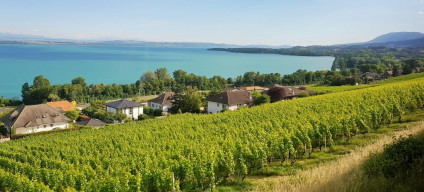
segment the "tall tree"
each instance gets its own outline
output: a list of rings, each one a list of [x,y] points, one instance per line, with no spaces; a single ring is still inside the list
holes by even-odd
[[[33,86],[31,87],[36,88],[40,88],[45,86],[47,86],[45,87],[50,86],[50,81],[42,75],[38,75],[40,76],[35,77],[33,82]]]
[[[162,80],[166,80],[171,78],[171,77],[166,68],[157,68],[155,72],[157,79],[161,81]]]
[[[82,86],[82,87],[86,87],[87,85],[84,78],[82,77],[78,77],[74,78],[71,82],[73,85],[77,85],[78,84]]]
[[[151,71],[146,71],[146,73],[145,71],[141,77],[140,76],[140,81],[144,83],[154,81],[158,79],[156,73],[155,73]]]

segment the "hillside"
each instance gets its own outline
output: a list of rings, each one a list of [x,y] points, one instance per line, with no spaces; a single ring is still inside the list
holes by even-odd
[[[22,139],[2,144],[0,150],[0,165],[1,185],[3,190],[19,191],[52,190],[56,191],[69,190],[98,191],[135,191],[139,189],[145,191],[200,190],[215,189],[217,185],[229,180],[241,181],[252,172],[262,169],[266,163],[283,161],[295,164],[297,159],[316,152],[317,148],[325,148],[358,134],[366,134],[372,130],[377,130],[381,126],[402,119],[404,112],[421,108],[424,100],[424,78],[420,78],[406,81],[346,92],[342,92],[287,101],[212,115],[200,115],[186,114],[172,116],[165,118],[112,126],[102,129],[75,131]]]
[[[400,41],[404,41],[422,38],[424,38],[424,34],[423,33],[415,32],[391,32],[393,33],[389,33],[382,35],[381,35],[365,43],[382,43]]]

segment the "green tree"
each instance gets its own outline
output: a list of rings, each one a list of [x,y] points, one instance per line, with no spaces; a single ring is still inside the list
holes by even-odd
[[[144,83],[147,82],[149,82],[154,81],[158,79],[156,73],[155,73],[151,71],[146,71],[146,73],[145,71],[141,77],[140,76],[140,81]]]
[[[270,96],[269,96],[265,94],[261,94],[260,96],[254,97],[254,105],[259,105],[267,103],[270,103]]]
[[[113,116],[113,119],[119,122],[120,123],[124,120],[125,120],[127,116],[123,113],[117,112],[119,113],[115,113]]]
[[[35,76],[32,87],[38,89],[36,88],[46,87],[50,86],[50,81],[42,75],[40,75],[36,77]]]
[[[87,85],[84,78],[82,77],[78,77],[74,78],[71,82],[73,85],[77,85],[78,84],[82,86],[82,87],[86,87]]]
[[[155,73],[158,80],[161,80],[159,81],[170,79],[171,77],[166,68],[159,68],[157,69],[156,69]]]
[[[187,87],[187,88],[184,92],[176,94],[174,97],[174,101],[170,110],[171,113],[178,113],[179,109],[183,113],[189,112],[192,113],[198,113],[200,112],[200,108],[202,104],[201,100],[202,96],[198,93],[197,94],[197,89],[194,89],[190,87]]]
[[[65,116],[73,120],[74,120],[78,119],[79,115],[80,112],[76,109],[72,110],[70,110],[65,113]]]

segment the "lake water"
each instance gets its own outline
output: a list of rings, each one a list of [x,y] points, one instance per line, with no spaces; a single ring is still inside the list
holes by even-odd
[[[42,75],[48,78],[52,84],[59,84],[70,83],[74,77],[83,76],[88,84],[97,84],[101,83],[110,84],[114,83],[123,84],[136,82],[145,71],[152,71],[161,67],[166,67],[171,75],[173,71],[180,69],[199,75],[211,77],[217,74],[226,78],[241,75],[248,71],[258,71],[262,73],[271,73],[290,74],[299,69],[314,70],[330,70],[334,57],[318,57],[290,56],[266,54],[249,54],[208,51],[204,48],[180,48],[158,47],[120,46],[52,45],[0,45],[0,96],[12,97],[20,95],[21,86],[26,82],[32,83],[35,76]]]

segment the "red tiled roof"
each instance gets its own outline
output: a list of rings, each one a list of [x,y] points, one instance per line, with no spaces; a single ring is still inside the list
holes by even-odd
[[[256,86],[249,86],[247,87],[240,87],[240,90],[250,91],[259,90],[265,90],[265,88],[264,87]]]
[[[47,106],[48,105],[55,108],[59,108],[66,112],[70,110],[73,110],[75,108],[73,104],[71,102],[67,101],[55,101],[53,102],[47,102]]]

